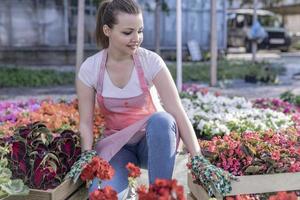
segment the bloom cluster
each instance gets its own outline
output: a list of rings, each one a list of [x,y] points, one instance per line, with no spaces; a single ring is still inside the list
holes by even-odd
[[[210,141],[199,141],[201,147],[204,155],[208,159],[215,165],[224,169],[235,175],[267,174],[273,173],[292,172],[300,172],[300,149],[298,148],[300,135],[295,128],[288,128],[287,130],[281,131],[268,130],[263,132],[259,132],[247,131],[241,134],[239,134],[232,132],[229,136],[219,137],[215,137]]]
[[[264,98],[260,98],[262,99],[255,99],[253,102],[253,107],[263,109],[271,109],[277,111],[282,112],[286,114],[290,114],[293,113],[298,112],[298,108],[296,107],[292,104],[288,102],[284,101],[283,100],[274,98],[275,99]]]
[[[288,116],[281,112],[274,111],[270,109],[263,109],[253,108],[252,103],[244,98],[237,97],[231,98],[221,96],[217,96],[210,93],[204,94],[199,92],[194,94],[187,94],[182,98],[182,102],[189,118],[193,125],[198,137],[209,139],[215,135],[227,135],[232,131],[240,133],[247,131],[262,131],[270,129],[277,130],[287,128],[294,125],[290,115]]]
[[[30,99],[27,101],[20,101],[16,102],[4,101],[0,102],[0,124],[7,121],[14,122],[16,121],[19,113],[23,112],[27,112],[27,113],[36,111],[36,110],[40,108],[40,103],[42,102],[35,99]]]
[[[112,187],[108,186],[107,186],[102,189],[95,190],[95,191],[90,194],[89,199],[92,200],[118,200],[117,193]]]
[[[178,185],[177,181],[175,180],[156,179],[155,183],[150,185],[148,190],[144,185],[137,188],[136,180],[141,174],[140,168],[136,166],[132,163],[127,163],[126,167],[129,172],[128,174],[129,188],[130,186],[126,199],[136,198],[136,192],[137,190],[138,200],[152,200],[156,199],[161,200],[185,200],[184,194],[184,190],[182,186]],[[91,200],[107,200],[105,199],[118,200],[116,191],[112,188],[108,186],[104,188],[100,188],[101,180],[108,180],[112,178],[113,174],[113,170],[111,166],[105,161],[97,156],[95,156],[89,164],[85,165],[80,177],[84,181],[91,181],[94,177],[98,177],[100,180],[98,187],[98,189],[93,192],[89,196]],[[136,182],[133,184],[131,183]]]
[[[263,200],[261,199],[270,200],[297,200],[298,198],[295,192],[279,192],[277,193],[267,193],[261,194],[243,195],[229,196],[224,199],[226,200]]]
[[[126,166],[126,167],[129,172],[128,177],[136,179],[134,178],[136,178],[140,176],[141,175],[141,171],[140,168],[136,167],[134,164],[129,162]]]
[[[109,163],[98,156],[96,156],[92,158],[91,162],[84,166],[83,170],[80,176],[80,178],[84,181],[91,181],[95,177],[99,178],[101,180],[109,180],[113,177],[114,173],[114,169],[112,167]]]
[[[138,188],[138,192],[139,200],[151,200],[155,199],[164,200],[185,200],[184,194],[184,190],[182,186],[178,185],[177,181],[175,180],[156,179],[154,183],[150,185],[148,191],[145,186],[141,186]]]
[[[91,161],[84,166],[80,176],[81,179],[89,183],[96,177],[99,179],[98,188],[98,189],[91,193],[89,197],[92,200],[105,200],[107,199],[116,200],[118,199],[117,194],[117,192],[112,188],[108,186],[104,188],[100,188],[101,181],[104,180],[109,180],[113,177],[115,172],[111,165],[109,163],[98,156],[94,156]]]
[[[61,101],[55,102],[50,99],[40,100],[42,101],[34,100],[30,100],[26,102],[5,102],[0,104],[0,113],[4,113],[3,117],[0,120],[0,135],[11,135],[18,126],[21,126],[36,122],[43,122],[51,131],[55,132],[61,130],[69,129],[75,132],[79,131],[78,130],[79,120],[78,105],[78,101],[76,100],[69,102]],[[95,109],[94,126],[93,130],[95,137],[99,137],[104,126],[104,121],[99,109]]]

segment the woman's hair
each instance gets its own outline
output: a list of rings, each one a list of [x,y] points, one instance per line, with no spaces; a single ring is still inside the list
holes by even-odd
[[[95,31],[97,45],[103,47],[103,48],[107,48],[109,44],[109,40],[107,36],[104,34],[103,30],[103,26],[106,25],[110,27],[111,28],[113,28],[113,24],[114,25],[118,23],[116,18],[117,14],[121,12],[129,14],[137,14],[141,13],[141,10],[139,6],[135,0],[106,0],[102,1],[98,9],[97,16],[96,33]]]

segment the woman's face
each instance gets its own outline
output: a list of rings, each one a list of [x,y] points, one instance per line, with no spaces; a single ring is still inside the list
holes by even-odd
[[[109,48],[112,48],[118,51],[122,54],[127,54],[131,55],[135,52],[142,42],[143,38],[143,18],[141,13],[139,14],[130,14],[119,12],[116,17],[117,21],[117,23],[111,28],[107,27],[109,26],[104,26],[104,29],[108,28],[109,29],[106,35],[109,37]],[[104,31],[106,34],[105,29]]]

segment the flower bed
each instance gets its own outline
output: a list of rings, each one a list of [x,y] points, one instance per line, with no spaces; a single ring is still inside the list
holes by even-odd
[[[25,125],[39,121],[44,123],[52,132],[55,132],[66,129],[78,132],[79,119],[78,106],[78,101],[74,100],[69,102],[63,101],[58,101],[56,102],[50,99],[38,100],[32,99],[27,101],[13,102],[0,102],[0,135],[12,135],[16,127]],[[101,114],[99,109],[95,108],[94,127],[94,134],[96,138],[99,137],[104,126],[104,122]]]
[[[291,116],[269,109],[260,109],[252,107],[252,103],[244,98],[237,97],[231,98],[216,95],[208,93],[195,92],[197,93],[186,93],[182,95],[182,102],[190,120],[192,123],[198,137],[204,139],[211,139],[213,136],[218,135],[222,136],[227,135],[232,131],[240,133],[247,131],[262,131],[270,129],[277,130],[284,129],[294,125],[294,123]]]
[[[287,193],[278,191],[289,191],[300,190],[300,126],[299,107],[278,99],[261,99],[251,102],[243,98],[229,98],[211,94],[207,91],[197,90],[182,94],[182,101],[185,108],[197,134],[200,139],[210,139],[208,140],[199,140],[203,155],[213,164],[237,176],[241,180],[238,182],[233,181],[232,185],[233,189],[230,193],[226,195],[226,200],[238,200],[242,199],[253,200],[262,199],[266,200],[277,199],[298,199],[294,192]],[[191,193],[188,198],[193,199],[210,199],[206,190],[200,183],[193,182],[194,178],[188,173],[188,183]],[[223,199],[223,197],[215,191],[217,199]]]
[[[214,137],[211,141],[199,140],[203,155],[213,164],[237,176],[241,180],[237,182],[233,181],[232,184],[233,190],[228,195],[254,194],[271,192],[300,190],[300,135],[298,129],[291,127],[285,130],[277,131],[270,130],[262,132],[246,132],[239,134],[232,132],[230,135],[222,137]],[[208,199],[208,194],[202,186],[193,182],[191,175],[189,175],[189,186],[194,196],[198,199]],[[217,194],[216,194],[219,199],[223,199]],[[254,199],[256,198],[248,197],[248,199]]]
[[[29,195],[21,197],[15,196],[6,197],[9,199],[45,199],[50,200],[67,199],[70,195],[76,191],[77,195],[83,199],[87,197],[87,192],[86,188],[81,188],[82,182],[73,185],[69,180],[64,180],[65,176],[78,157],[81,151],[78,132],[79,117],[77,100],[69,102],[60,100],[56,102],[50,99],[40,100],[32,100],[22,102],[0,102],[0,145],[9,144],[10,150],[7,156],[8,166],[12,173],[12,179],[19,178],[30,188]],[[103,128],[103,120],[101,115],[99,109],[95,109],[94,128],[94,133],[95,139],[100,136]]]

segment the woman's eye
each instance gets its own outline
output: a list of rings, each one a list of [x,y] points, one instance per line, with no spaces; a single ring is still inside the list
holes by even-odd
[[[123,34],[128,35],[132,34],[130,33],[132,32],[123,32]]]
[[[139,30],[141,31],[138,31],[138,33],[143,33],[143,30]]]

